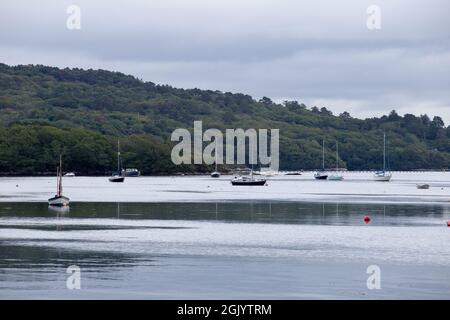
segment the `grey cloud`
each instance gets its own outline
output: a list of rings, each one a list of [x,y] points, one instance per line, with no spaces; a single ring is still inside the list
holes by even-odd
[[[328,0],[315,1],[263,0],[222,1],[198,0],[185,1],[177,0],[131,1],[46,1],[8,1],[0,2],[0,61],[7,63],[40,63],[61,66],[73,66],[111,69],[133,74],[146,80],[184,87],[196,87],[243,92],[259,97],[266,95],[275,99],[294,98],[313,104],[322,103],[333,109],[347,109],[358,116],[379,115],[394,107],[407,112],[438,112],[450,123],[450,39],[449,35],[450,23],[446,15],[450,8],[450,3],[442,0],[422,1],[375,1],[382,8],[382,30],[370,32],[365,26],[367,6],[373,1],[358,0],[339,2]],[[65,28],[66,6],[73,3],[79,4],[82,10],[82,31],[70,31]]]

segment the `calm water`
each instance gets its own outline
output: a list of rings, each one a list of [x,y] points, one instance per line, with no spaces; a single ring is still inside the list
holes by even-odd
[[[427,298],[450,299],[450,228],[446,228],[445,221],[450,219],[450,205],[407,205],[265,202],[253,202],[185,203],[73,203],[68,212],[50,210],[45,203],[0,203],[0,298],[70,298],[170,299],[271,298],[277,299],[330,298],[368,299],[379,298]],[[66,289],[67,266],[76,265],[81,268],[81,290]],[[369,265],[378,265],[381,271],[381,290],[368,290],[366,283],[368,276],[366,270]],[[366,225],[362,219],[367,214],[373,219]]]

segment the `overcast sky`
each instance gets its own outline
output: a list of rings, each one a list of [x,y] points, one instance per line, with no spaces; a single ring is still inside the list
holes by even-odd
[[[0,62],[11,64],[41,64],[62,67],[98,68],[124,72],[152,82],[186,88],[197,88],[247,93],[257,98],[267,96],[277,101],[293,98],[310,106],[327,107],[337,114],[346,110],[358,117],[380,116],[395,108],[399,113],[439,115],[450,125],[450,0],[349,0],[345,1],[325,0],[306,1],[292,0],[150,0],[146,1],[60,0],[1,0],[0,5]],[[66,27],[67,7],[73,3],[81,8],[81,30],[70,30]],[[366,27],[367,9],[373,3],[381,8],[381,30],[371,30]]]

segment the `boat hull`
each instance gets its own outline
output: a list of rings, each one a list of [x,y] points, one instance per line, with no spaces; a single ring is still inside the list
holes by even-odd
[[[140,177],[141,174],[139,170],[123,170],[122,173],[124,176],[129,177]]]
[[[70,202],[70,199],[64,196],[55,196],[55,197],[48,199],[48,204],[51,206],[58,206],[62,207],[64,206],[68,206]]]
[[[219,178],[220,177],[220,173],[218,172],[214,172],[209,175],[213,178]]]
[[[124,182],[125,178],[126,177],[120,176],[113,176],[115,177],[111,177],[110,176],[109,181],[115,183],[119,183]]]
[[[387,174],[383,175],[375,175],[374,177],[374,181],[387,182],[391,180],[392,176],[393,175]]]
[[[317,180],[327,180],[328,176],[328,175],[317,174],[313,177]]]
[[[262,179],[262,180],[242,181],[231,181],[231,184],[234,186],[263,186],[266,184],[266,180]]]
[[[332,175],[328,177],[327,180],[334,181],[342,181],[344,178],[342,176],[338,176]]]

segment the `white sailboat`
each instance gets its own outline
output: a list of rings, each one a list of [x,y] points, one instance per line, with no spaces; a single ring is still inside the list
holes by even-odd
[[[216,155],[215,167],[215,171],[211,173],[210,177],[211,176],[213,178],[219,178],[220,176],[220,172],[218,171],[217,164],[217,157]]]
[[[339,154],[338,141],[336,141],[336,174],[333,174],[328,177],[328,180],[335,181],[342,181],[344,179],[342,175],[337,174],[339,167]]]
[[[386,171],[386,135],[384,132],[384,138],[383,157],[383,170],[379,171],[377,171],[374,175],[374,180],[376,181],[380,181],[389,182],[392,177],[392,173]]]
[[[314,178],[318,180],[325,180],[328,178],[328,174],[325,171],[325,160],[324,162],[325,156],[325,152],[324,139],[322,142],[322,170],[319,171],[315,173]]]
[[[217,160],[217,143],[216,141],[215,154],[215,171],[211,173],[210,177],[211,176],[213,178],[219,178],[220,176],[220,172],[218,171]]]
[[[260,178],[254,178],[253,173],[253,146],[252,144],[251,161],[251,169],[250,176],[243,176],[235,177],[231,180],[231,184],[234,186],[262,186],[266,185],[266,179]]]
[[[62,157],[60,154],[60,163],[58,167],[57,168],[57,192],[55,196],[49,199],[48,200],[48,204],[51,206],[68,206],[70,202],[69,198],[62,195],[62,189],[63,191],[62,182],[63,171],[62,162]]]
[[[120,158],[120,143],[118,139],[118,143],[117,160],[117,172],[112,175],[109,179],[110,182],[124,182],[125,178],[125,177],[121,169]]]

